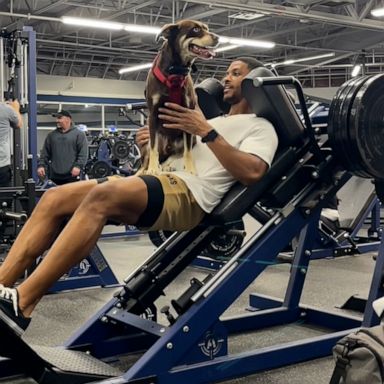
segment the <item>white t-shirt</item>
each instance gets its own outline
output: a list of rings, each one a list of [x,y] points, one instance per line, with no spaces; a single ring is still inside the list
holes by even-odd
[[[172,173],[176,175],[185,182],[200,206],[207,213],[211,212],[215,206],[219,203],[223,196],[235,182],[233,177],[221,164],[214,154],[205,143],[200,142],[202,141],[198,137],[192,151],[195,166],[197,174],[193,175],[183,171],[184,163],[181,156],[173,156],[164,161],[163,166],[172,168]],[[241,151],[256,155],[266,162],[270,166],[277,148],[278,142],[277,135],[271,123],[264,118],[256,117],[255,114],[238,114],[240,115],[223,116],[217,117],[208,121],[211,126],[230,144]]]

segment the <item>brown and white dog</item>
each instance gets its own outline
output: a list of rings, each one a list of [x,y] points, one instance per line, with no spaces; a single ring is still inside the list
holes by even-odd
[[[161,38],[165,40],[156,57],[147,78],[146,89],[145,93],[149,112],[149,119],[148,123],[150,136],[149,145],[143,156],[143,164],[138,173],[159,174],[162,170],[160,164],[172,155],[183,153],[185,171],[195,173],[191,150],[195,142],[195,137],[180,130],[164,128],[158,117],[158,108],[163,106],[168,101],[193,109],[197,102],[190,73],[193,64],[196,58],[209,59],[214,57],[213,49],[218,43],[218,36],[208,31],[208,27],[203,23],[192,20],[181,20],[174,24],[165,25],[157,37],[157,41]]]

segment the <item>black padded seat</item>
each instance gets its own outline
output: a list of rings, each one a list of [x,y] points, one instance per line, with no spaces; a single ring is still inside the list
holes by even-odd
[[[246,76],[242,82],[242,91],[253,111],[257,116],[265,118],[273,124],[279,139],[279,147],[271,167],[265,176],[258,182],[250,186],[245,186],[238,182],[234,184],[230,190],[225,194],[221,202],[204,221],[205,223],[220,225],[233,222],[238,220],[242,217],[253,207],[263,194],[279,181],[283,175],[297,163],[300,151],[297,150],[305,146],[306,139],[305,128],[285,90],[281,85],[263,86],[258,86],[258,77],[275,77],[271,71],[264,67],[260,67],[253,70]]]

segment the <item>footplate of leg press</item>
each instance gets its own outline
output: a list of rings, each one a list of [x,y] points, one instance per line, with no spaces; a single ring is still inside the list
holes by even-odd
[[[51,347],[32,345],[32,349],[42,358],[54,367],[67,372],[91,375],[108,377],[121,376],[123,372],[83,352],[68,350],[57,347]]]

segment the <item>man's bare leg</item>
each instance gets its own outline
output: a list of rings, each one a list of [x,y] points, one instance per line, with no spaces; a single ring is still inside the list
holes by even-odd
[[[147,206],[147,187],[143,180],[137,177],[129,177],[97,185],[91,189],[82,201],[69,222],[54,243],[43,260],[31,275],[18,287],[19,297],[19,306],[25,317],[29,316],[37,303],[50,287],[66,272],[74,265],[81,261],[93,248],[99,237],[107,218],[116,219],[127,224],[135,224]]]
[[[58,232],[65,217],[72,215],[88,192],[97,184],[96,180],[92,180],[73,183],[50,189],[45,192],[30,217],[17,237],[4,262],[0,267],[0,283],[8,287],[12,286],[22,275],[27,268],[31,266],[35,259],[41,255],[49,248]]]

